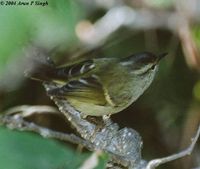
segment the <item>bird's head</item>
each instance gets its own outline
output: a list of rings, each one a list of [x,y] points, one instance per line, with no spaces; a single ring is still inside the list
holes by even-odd
[[[158,65],[159,61],[165,56],[167,55],[167,53],[163,53],[158,55],[156,55],[150,52],[141,52],[143,53],[134,54],[125,58],[124,57],[121,61],[121,65],[123,66],[127,66],[130,70],[130,72],[136,75],[142,75],[147,74],[149,73],[154,74],[154,72],[156,72]]]

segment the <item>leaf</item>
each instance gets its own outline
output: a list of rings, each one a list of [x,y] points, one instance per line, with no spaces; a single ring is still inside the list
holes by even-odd
[[[83,16],[82,7],[72,0],[59,0],[61,1],[48,0],[48,5],[43,7],[34,5],[25,6],[21,5],[9,6],[0,6],[0,35],[1,39],[0,44],[0,87],[3,86],[9,88],[11,84],[15,87],[21,77],[23,73],[23,69],[26,63],[23,62],[24,56],[23,52],[23,48],[29,43],[33,43],[45,48],[50,49],[60,46],[63,48],[69,48],[74,45],[77,41],[75,34],[75,28],[77,21]]]
[[[104,153],[100,155],[99,158],[99,163],[97,167],[94,168],[96,169],[105,169],[106,167],[107,161],[108,163],[109,158],[107,154]]]
[[[86,158],[88,158],[90,153],[79,153],[74,150],[68,146],[62,144],[56,141],[48,139],[45,139],[35,134],[26,132],[22,132],[14,131],[1,127],[0,128],[0,168],[9,169],[77,169],[83,163]]]

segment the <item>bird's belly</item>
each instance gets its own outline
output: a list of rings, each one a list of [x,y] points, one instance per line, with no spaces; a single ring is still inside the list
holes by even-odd
[[[71,106],[72,106],[81,113],[87,116],[89,115],[92,116],[98,116],[107,115],[111,114],[116,113],[118,112],[117,108],[107,105],[98,105],[93,103],[80,101],[81,100],[70,98],[67,99],[67,100]]]
[[[99,105],[99,104],[94,102],[94,100],[92,101],[79,98],[67,97],[67,100],[69,103],[71,105],[77,110],[83,114],[87,116],[87,115],[96,116],[108,115],[112,114],[117,113],[123,110],[129,106],[135,101],[137,100],[140,95],[144,93],[145,88],[139,84],[133,87],[131,82],[130,84],[126,84],[124,88],[119,91],[113,92],[115,93],[114,98],[110,98],[117,104],[112,105],[108,104],[103,105]]]
[[[131,84],[126,84],[126,85],[122,90],[121,88],[121,92],[114,92],[118,94],[114,96],[116,97],[114,98],[116,103],[117,103],[117,106],[121,108],[120,112],[121,111],[129,106],[134,102],[142,95],[146,88],[143,86],[139,84],[133,86],[133,83],[129,83]],[[135,83],[137,83],[136,81]]]

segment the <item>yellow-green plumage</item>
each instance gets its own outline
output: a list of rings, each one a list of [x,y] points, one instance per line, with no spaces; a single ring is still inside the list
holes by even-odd
[[[58,68],[49,68],[47,73],[43,72],[44,79],[47,81],[52,81],[60,86],[47,92],[52,96],[67,100],[72,106],[83,114],[87,116],[88,115],[97,116],[108,115],[116,113],[126,108],[138,98],[147,88],[151,83],[154,77],[157,68],[156,64],[158,63],[159,58],[152,54],[147,52],[139,55],[135,55],[127,57],[122,59],[116,58],[106,58],[92,59],[81,62],[80,63]],[[29,75],[33,77],[31,78],[38,79],[33,73]],[[47,78],[45,76],[49,77]]]

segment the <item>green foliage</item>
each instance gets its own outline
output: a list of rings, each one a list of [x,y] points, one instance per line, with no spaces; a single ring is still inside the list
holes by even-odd
[[[0,168],[11,169],[76,169],[83,163],[85,159],[89,157],[89,153],[79,153],[67,146],[59,143],[55,141],[49,139],[45,139],[37,135],[31,133],[23,132],[12,131],[4,128],[0,128]]]
[[[107,164],[109,158],[107,154],[101,154],[99,158],[99,163],[97,167],[94,168],[97,169],[105,169],[106,168],[106,164]]]
[[[6,70],[7,65],[11,63],[13,60],[17,60],[24,55],[21,54],[22,49],[27,43],[31,42],[39,45],[45,47],[50,48],[61,45],[68,47],[74,43],[72,42],[76,42],[75,31],[74,33],[76,22],[84,15],[79,5],[75,2],[71,0],[59,0],[61,1],[48,0],[48,5],[44,7],[38,6],[0,6],[0,20],[1,18],[0,27],[0,35],[1,39],[0,44],[0,74]]]
[[[195,26],[192,31],[193,35],[193,37],[196,43],[200,50],[200,26]]]
[[[54,140],[46,139],[42,138],[42,137],[32,133],[26,132],[13,131],[0,126],[0,168],[11,169],[77,169],[90,157],[90,153],[86,152],[87,153],[83,153],[78,152],[70,147],[62,144]],[[99,155],[99,165],[94,169],[104,169],[108,160],[108,155],[104,154]]]
[[[193,91],[194,98],[199,101],[200,101],[200,80],[197,82],[196,83],[194,86]]]

